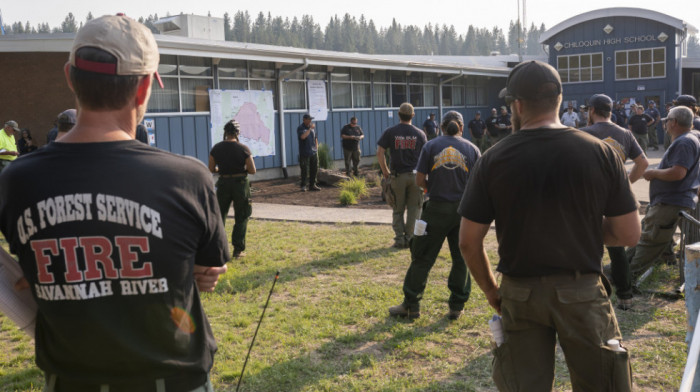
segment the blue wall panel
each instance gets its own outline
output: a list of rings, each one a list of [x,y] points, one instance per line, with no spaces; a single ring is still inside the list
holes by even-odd
[[[564,100],[574,100],[584,104],[592,94],[604,93],[615,99],[634,98],[639,102],[646,103],[645,97],[658,95],[662,105],[676,97],[678,93],[679,75],[677,67],[675,42],[676,28],[650,19],[617,16],[600,18],[575,25],[550,38],[546,43],[550,45],[549,63],[556,67],[558,56],[589,53],[603,53],[603,82],[564,83]],[[615,51],[666,47],[666,77],[650,79],[615,80]],[[562,48],[559,52],[553,47],[558,42],[565,43],[577,43],[577,47]],[[608,24],[615,29],[607,35],[602,29]],[[663,31],[669,38],[662,43],[658,38]],[[621,41],[608,43],[609,39]]]
[[[358,123],[364,132],[365,136],[360,145],[363,156],[376,156],[377,143],[384,130],[399,123],[398,109],[385,109],[329,112],[327,121],[316,121],[316,128],[320,143],[326,143],[331,147],[333,160],[343,160],[342,139],[339,134],[342,127],[350,122],[350,118],[354,116],[358,118]],[[208,156],[212,146],[210,134],[210,115],[182,115],[155,117],[156,147],[176,153],[196,157],[206,165],[208,162]],[[284,128],[286,159],[286,166],[298,166],[298,152],[299,144],[296,129],[302,122],[304,112],[293,112],[284,114]],[[466,125],[473,117],[476,111],[480,110],[484,118],[489,116],[490,107],[498,107],[504,103],[496,96],[505,83],[505,78],[492,78],[487,93],[492,106],[461,108],[445,108],[444,111],[456,110],[463,114]],[[279,116],[275,114],[275,155],[267,157],[255,157],[255,163],[258,170],[282,167],[282,143],[280,137]],[[439,122],[440,116],[437,108],[418,108],[412,123],[420,129],[430,113],[435,113]],[[469,138],[466,130],[465,137]]]

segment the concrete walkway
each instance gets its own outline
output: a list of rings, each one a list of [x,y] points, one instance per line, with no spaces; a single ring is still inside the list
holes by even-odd
[[[341,207],[335,208],[288,205],[265,203],[254,203],[252,218],[264,220],[285,221],[294,221],[308,223],[321,223],[330,224],[337,223],[360,224],[383,224],[390,225],[392,221],[392,211],[388,209],[368,209],[346,208]],[[639,202],[649,202],[649,182],[642,178],[631,186]],[[649,168],[655,168],[661,160],[664,151],[654,151],[648,150]],[[631,168],[632,164],[629,160],[626,165],[628,172]],[[333,189],[323,190],[330,192],[336,191]],[[229,215],[233,216],[232,208]]]

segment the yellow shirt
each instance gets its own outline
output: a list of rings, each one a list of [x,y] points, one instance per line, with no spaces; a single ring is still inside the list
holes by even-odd
[[[15,140],[14,135],[7,135],[4,129],[0,129],[0,150],[4,150],[18,152]],[[0,159],[5,160],[11,161],[15,160],[18,156],[4,155],[0,155]]]

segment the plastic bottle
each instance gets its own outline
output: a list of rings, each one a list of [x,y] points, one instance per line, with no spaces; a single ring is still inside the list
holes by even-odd
[[[627,350],[620,345],[620,341],[616,339],[611,339],[607,341],[607,346],[612,350],[610,351],[619,352],[626,352]]]
[[[504,342],[504,338],[502,322],[502,318],[497,315],[493,315],[492,319],[488,321],[489,326],[491,330],[494,341],[498,348]]]

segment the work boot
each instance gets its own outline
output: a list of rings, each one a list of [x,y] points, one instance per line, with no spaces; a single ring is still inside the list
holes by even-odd
[[[632,309],[632,298],[624,299],[622,299],[618,298],[618,301],[617,308],[621,310],[626,311]]]
[[[464,311],[462,310],[454,310],[450,309],[447,315],[448,319],[451,320],[456,320],[460,318],[464,313]]]
[[[319,191],[322,189],[317,185],[313,185],[309,187],[309,190],[312,191]]]
[[[416,319],[420,317],[420,311],[411,311],[402,304],[399,305],[393,306],[388,309],[391,316],[412,319]]]
[[[305,186],[302,185],[300,188],[301,193],[302,192],[306,192],[306,190],[307,190]]]

